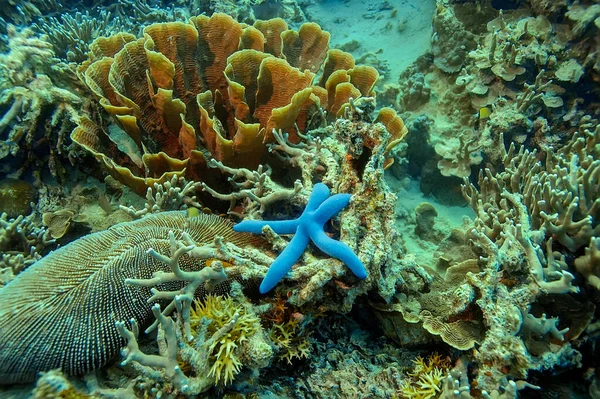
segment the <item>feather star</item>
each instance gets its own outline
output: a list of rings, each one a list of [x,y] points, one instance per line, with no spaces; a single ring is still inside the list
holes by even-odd
[[[305,209],[299,218],[293,220],[271,221],[244,221],[234,226],[234,231],[262,234],[262,228],[267,225],[278,234],[295,234],[287,246],[275,260],[270,267],[258,290],[263,294],[269,291],[283,278],[304,252],[310,240],[322,251],[328,255],[338,259],[347,265],[357,278],[364,280],[367,276],[367,272],[361,261],[347,244],[330,238],[322,228],[325,223],[349,204],[351,194],[337,194],[330,197],[329,187],[322,183],[317,183],[314,187]]]

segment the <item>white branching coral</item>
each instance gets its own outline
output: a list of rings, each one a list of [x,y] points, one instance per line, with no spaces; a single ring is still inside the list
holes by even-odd
[[[170,179],[160,184],[155,182],[153,187],[148,187],[146,194],[146,201],[143,209],[137,209],[132,206],[126,206],[120,205],[120,209],[124,210],[134,218],[139,218],[147,215],[169,210],[180,210],[189,207],[203,208],[197,201],[195,193],[201,186],[201,182],[186,181],[185,178],[175,175]]]
[[[40,252],[46,247],[54,243],[47,229],[39,226],[34,222],[35,214],[26,216],[20,215],[16,218],[9,218],[5,212],[0,215],[0,252],[2,253],[0,257],[0,285],[5,284],[26,268],[41,258]]]
[[[242,327],[248,335],[241,340],[246,340],[259,333],[260,325],[257,317],[243,315],[239,312],[231,311],[229,317],[221,318],[218,328],[209,328],[210,321],[208,306],[192,309],[196,291],[204,283],[209,291],[227,278],[222,263],[234,264],[239,263],[249,265],[249,261],[242,259],[234,247],[225,243],[217,236],[212,244],[197,246],[187,233],[183,234],[181,240],[177,240],[173,232],[169,232],[170,255],[164,255],[150,248],[147,252],[150,256],[169,267],[170,272],[158,271],[149,279],[127,279],[125,283],[137,286],[151,287],[152,296],[149,302],[166,300],[170,301],[163,311],[157,303],[151,309],[156,320],[145,332],[158,328],[157,340],[159,349],[158,355],[144,353],[138,345],[139,325],[135,319],[130,319],[130,329],[125,322],[116,322],[119,334],[128,342],[122,352],[124,359],[122,365],[131,365],[141,374],[153,380],[173,387],[177,392],[188,395],[194,395],[205,391],[224,378],[224,384],[230,383],[234,376],[243,365],[233,353],[231,335]],[[179,261],[185,255],[196,260],[212,260],[209,265],[198,271],[185,271]],[[179,282],[185,284],[180,290],[162,291],[155,287],[174,282]],[[267,344],[260,342],[252,342],[256,346],[262,348],[262,356],[272,354]],[[191,368],[193,373],[185,373],[181,365]],[[254,327],[250,330],[244,327],[250,320]],[[264,367],[267,363],[256,361],[257,367]],[[178,318],[169,317],[176,309]],[[218,353],[215,361],[215,349]],[[233,362],[227,369],[228,362]]]

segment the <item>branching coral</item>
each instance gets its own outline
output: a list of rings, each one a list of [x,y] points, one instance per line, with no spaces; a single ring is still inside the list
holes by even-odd
[[[192,328],[197,330],[203,323],[203,319],[210,323],[206,328],[207,334],[213,334],[231,324],[233,325],[223,337],[213,341],[209,347],[209,361],[211,365],[208,376],[214,378],[216,384],[229,385],[240,371],[243,365],[241,360],[244,356],[243,352],[247,350],[246,346],[250,344],[253,337],[261,331],[260,321],[247,305],[236,303],[232,297],[209,296],[197,301],[190,317]]]
[[[444,381],[444,375],[450,364],[448,360],[442,358],[439,354],[435,353],[425,359],[419,356],[413,360],[414,368],[405,379],[400,387],[399,393],[401,398],[412,399],[428,399],[436,397],[441,391],[442,382]]]
[[[120,205],[120,208],[124,210],[132,216],[138,218],[150,213],[156,213],[168,210],[178,210],[192,206],[198,208],[202,207],[196,201],[195,193],[200,184],[197,182],[186,182],[184,178],[175,176],[161,184],[155,182],[153,187],[148,187],[146,194],[146,202],[143,209],[137,209],[132,206],[127,206]]]
[[[117,323],[118,332],[127,340],[127,346],[123,352],[125,359],[121,365],[133,363],[135,368],[146,377],[162,382],[163,389],[170,385],[183,394],[199,394],[215,384],[226,385],[231,383],[244,366],[260,368],[266,365],[272,354],[271,350],[264,340],[259,320],[252,311],[249,304],[237,303],[230,297],[208,295],[201,301],[197,301],[189,314],[185,311],[178,309],[178,322],[164,315],[159,306],[155,305],[152,309],[159,329],[158,339],[160,355],[151,355],[143,353],[139,348],[138,343],[139,328],[135,320],[131,320],[131,331],[121,322]],[[191,325],[193,334],[185,339],[185,325]]]
[[[308,339],[306,332],[302,333],[300,326],[300,321],[295,318],[284,323],[274,323],[270,331],[269,336],[272,341],[279,349],[279,358],[284,360],[291,365],[294,359],[300,359],[309,357],[312,345]]]
[[[11,0],[4,4],[0,12],[0,20],[2,23],[23,24],[29,23],[34,18],[41,15],[42,11],[46,11],[61,8],[56,0],[31,0],[17,1]]]
[[[25,269],[41,258],[41,254],[44,249],[54,243],[47,229],[38,225],[35,221],[36,215],[33,213],[27,216],[20,215],[15,218],[9,218],[5,212],[0,215],[0,250],[2,254],[0,258],[0,285],[4,285]]]
[[[509,365],[517,377],[528,369],[546,367],[550,364],[577,363],[578,354],[565,344],[552,356],[538,357],[527,354],[523,342],[517,335],[522,324],[524,340],[529,338],[528,331],[537,331],[537,335],[550,333],[557,339],[564,339],[567,329],[557,330],[556,320],[551,321],[544,316],[537,318],[526,314],[529,306],[543,292],[557,294],[576,292],[580,289],[573,285],[574,277],[569,270],[563,254],[555,250],[553,241],[563,246],[562,252],[575,251],[589,243],[591,238],[598,234],[596,223],[598,196],[596,179],[598,156],[595,144],[599,134],[598,130],[575,135],[569,144],[556,152],[547,152],[544,165],[537,158],[535,153],[522,149],[516,154],[514,144],[503,157],[504,171],[494,174],[488,170],[480,174],[478,192],[470,182],[464,186],[464,194],[477,214],[473,236],[485,254],[486,273],[469,277],[470,283],[482,290],[481,299],[477,301],[490,328],[479,353],[480,361],[493,364],[500,360],[492,357],[498,342],[515,357]],[[531,283],[509,287],[499,284],[497,272],[520,274],[525,269]],[[488,384],[487,377],[479,376],[480,384]],[[490,376],[499,375],[496,370],[490,369]],[[496,294],[489,290],[495,286]]]
[[[78,116],[77,106],[83,101],[77,94],[57,86],[57,82],[65,77],[65,67],[55,62],[54,54],[44,36],[34,36],[30,29],[17,30],[13,27],[9,27],[9,53],[0,54],[0,105],[6,107],[6,111],[0,119],[0,160],[9,157],[13,160],[10,165],[9,172],[13,172],[13,177],[18,177],[27,169],[39,170],[48,167],[54,176],[62,179],[66,172],[60,160],[68,157],[68,134]],[[40,157],[40,151],[34,154],[37,147],[41,147],[44,142],[51,143],[49,153]]]
[[[98,17],[94,17],[87,11],[83,13],[78,12],[74,14],[61,14],[60,19],[56,17],[49,17],[36,24],[35,29],[47,35],[48,42],[52,44],[52,47],[57,57],[66,61],[79,63],[85,61],[89,50],[89,46],[95,38],[102,36],[108,36],[112,30],[121,26],[122,24],[119,18],[116,18],[109,12],[102,10]]]

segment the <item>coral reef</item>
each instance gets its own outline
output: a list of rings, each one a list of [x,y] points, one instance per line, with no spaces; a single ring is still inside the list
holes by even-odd
[[[600,89],[600,6],[593,1],[487,1],[433,0],[407,6],[387,1],[312,2],[291,0],[195,1],[136,0],[52,1],[10,1],[0,11],[0,384],[9,396],[55,397],[394,398],[490,398],[598,396],[598,306],[600,302]],[[432,32],[430,48],[413,51]],[[11,387],[16,383],[37,381],[35,386]]]
[[[69,87],[65,82],[73,82],[67,76],[68,68],[55,61],[53,51],[45,36],[35,36],[30,28],[18,30],[15,26],[10,26],[8,31],[9,41],[9,53],[0,54],[0,107],[2,114],[0,121],[0,169],[4,175],[10,173],[11,177],[18,178],[26,172],[40,173],[48,169],[58,179],[65,179],[66,171],[64,163],[68,162],[70,141],[69,134],[79,114],[77,110],[83,100],[72,91],[61,87]]]
[[[27,216],[20,215],[15,218],[9,218],[7,212],[0,214],[0,249],[1,253],[0,264],[0,285],[4,286],[22,271],[33,264],[42,257],[42,253],[45,248],[50,246],[55,242],[50,236],[48,230],[36,222],[36,215],[33,213]]]
[[[119,17],[114,17],[109,11],[101,10],[99,17],[94,17],[87,10],[85,13],[77,12],[73,15],[69,14],[61,14],[60,18],[54,17],[49,17],[38,23],[35,27],[37,31],[46,33],[48,42],[52,45],[52,49],[57,57],[65,61],[80,63],[86,60],[90,45],[96,37],[107,36],[113,31],[120,31],[119,27],[123,25]]]
[[[311,241],[326,254],[343,262],[359,280],[368,277],[364,266],[359,259],[346,244],[332,239],[326,235],[323,226],[334,216],[347,206],[350,201],[351,195],[347,194],[339,194],[329,197],[329,187],[322,183],[317,183],[314,187],[305,209],[300,217],[294,220],[272,221],[244,221],[234,226],[234,231],[261,234],[265,228],[271,229],[275,234],[295,234],[294,237],[270,267],[268,272],[260,286],[260,290],[263,294],[271,290],[287,273],[302,255]]]
[[[414,368],[408,375],[400,387],[400,397],[408,399],[417,398],[427,399],[436,397],[441,390],[442,383],[446,372],[450,365],[449,359],[444,359],[437,353],[433,353],[426,359],[419,356],[413,360]]]
[[[108,230],[87,236],[55,251],[24,271],[12,282],[0,291],[3,305],[0,314],[2,356],[0,360],[0,380],[4,383],[34,381],[37,372],[60,368],[69,374],[82,374],[104,365],[117,353],[122,343],[114,323],[120,321],[134,319],[142,325],[151,314],[151,303],[155,298],[168,298],[151,292],[147,285],[136,284],[136,279],[164,278],[169,282],[169,270],[177,269],[177,276],[184,281],[194,281],[186,286],[192,289],[191,296],[199,285],[211,279],[215,284],[225,279],[222,263],[216,262],[201,270],[206,259],[221,259],[232,263],[235,257],[225,243],[242,246],[258,242],[251,236],[233,232],[231,223],[216,216],[200,216],[189,219],[184,212],[164,212],[156,215],[150,215],[138,221],[119,224]],[[23,355],[23,347],[43,345],[53,341],[53,346],[45,349],[46,356],[40,358],[33,350],[28,357]],[[174,301],[162,311],[166,315],[175,309]],[[77,340],[82,336],[97,336],[97,340]],[[15,220],[6,228],[7,232],[14,231]],[[186,243],[179,246],[175,240],[175,234]],[[170,255],[161,255],[158,251],[170,251]]]

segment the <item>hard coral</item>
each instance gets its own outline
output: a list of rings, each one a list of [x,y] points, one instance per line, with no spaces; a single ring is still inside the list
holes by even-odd
[[[228,242],[244,245],[256,239],[250,236],[233,232],[231,223],[214,215],[201,215],[190,219],[184,212],[164,212],[148,216],[138,221],[122,223],[102,232],[91,234],[60,248],[30,267],[0,291],[3,306],[0,312],[0,383],[33,381],[38,372],[61,368],[67,375],[83,374],[107,364],[117,353],[123,342],[115,326],[115,321],[125,320],[143,323],[151,316],[151,302],[158,298],[147,287],[161,283],[160,277],[175,281],[190,282],[180,290],[156,294],[162,299],[168,299],[171,292],[178,295],[180,305],[187,309],[191,299],[183,306],[183,298],[191,295],[207,281],[219,282],[226,278],[221,264],[204,267],[207,259],[231,260],[233,256],[224,247],[223,241],[214,242],[215,234]],[[0,229],[4,224],[9,234],[22,218],[10,223],[0,217]],[[167,315],[176,308],[174,300],[162,313]],[[36,356],[38,345],[44,346],[45,356]],[[164,271],[152,277],[153,271]],[[184,240],[185,246],[175,238]]]
[[[272,130],[279,129],[289,132],[292,143],[299,140],[297,134],[324,118],[321,107],[334,115],[344,111],[351,98],[370,95],[378,74],[374,68],[355,66],[351,55],[337,50],[328,51],[329,34],[313,23],[304,23],[297,32],[289,29],[283,20],[257,21],[253,26],[241,25],[225,14],[215,14],[211,17],[201,16],[191,18],[189,23],[176,22],[150,25],[144,29],[144,37],[139,39],[123,34],[99,39],[91,45],[91,58],[80,67],[81,75],[106,112],[114,118],[107,131],[88,118],[82,118],[72,135],[73,140],[94,154],[109,170],[113,176],[143,195],[148,187],[177,175],[193,180],[207,180],[207,159],[214,159],[228,166],[256,168],[267,157],[266,144],[273,140]],[[324,62],[323,73],[318,85],[314,85],[315,72],[319,71]]]
[[[56,60],[46,36],[37,36],[28,28],[20,30],[10,25],[8,30],[9,44],[9,53],[0,54],[0,107],[3,113],[0,118],[0,159],[3,171],[11,173],[11,177],[18,177],[27,169],[33,168],[37,171],[48,166],[51,173],[59,179],[64,178],[66,170],[61,164],[61,160],[68,154],[68,132],[74,127],[74,121],[78,116],[77,108],[83,101],[77,94],[60,87],[66,80],[67,67]],[[39,151],[49,145],[49,150]]]

